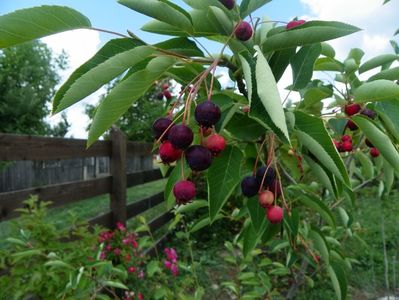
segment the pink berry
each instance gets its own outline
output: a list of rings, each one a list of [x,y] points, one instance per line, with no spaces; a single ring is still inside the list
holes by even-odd
[[[185,204],[192,200],[196,195],[196,190],[195,185],[191,181],[185,180],[181,180],[174,185],[173,192],[174,195],[178,204]]]
[[[171,163],[177,160],[181,157],[182,153],[182,150],[178,149],[177,149],[172,145],[170,141],[166,140],[166,141],[162,143],[159,149],[159,154],[163,163]]]
[[[281,222],[283,218],[284,214],[283,210],[281,207],[277,206],[272,206],[271,208],[267,209],[267,218],[271,223],[276,224]]]
[[[267,208],[271,207],[274,201],[274,194],[270,191],[265,191],[260,193],[258,199],[259,203],[263,208]]]
[[[225,140],[222,136],[217,134],[212,134],[214,135],[209,136],[206,142],[206,145],[208,149],[212,152],[212,154],[216,155],[218,154],[225,149],[226,144]]]
[[[354,104],[349,104],[345,106],[344,111],[345,109],[345,114],[349,116],[351,116],[356,114],[361,111],[361,106],[359,104],[353,103]]]
[[[347,142],[346,141],[352,142],[352,140],[351,136],[347,135],[343,135],[341,138],[342,143],[343,142]]]
[[[343,142],[342,141],[341,150],[343,152],[351,152],[353,150],[352,143],[353,142],[347,141]]]
[[[370,155],[374,158],[378,157],[380,155],[380,151],[376,148],[374,147],[370,149]]]
[[[286,26],[287,31],[288,30],[299,26],[305,23],[307,21],[303,20],[294,20],[290,21]]]

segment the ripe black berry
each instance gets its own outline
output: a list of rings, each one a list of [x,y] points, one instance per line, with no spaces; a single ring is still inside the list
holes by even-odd
[[[230,10],[234,8],[235,4],[235,0],[219,0],[226,8]]]
[[[163,135],[163,137],[162,140],[166,140],[168,136],[168,132],[167,131],[164,135],[163,134],[168,128],[172,123],[172,122],[173,121],[168,118],[163,117],[156,120],[153,124],[153,133],[155,138],[158,139],[162,136],[160,135]],[[169,129],[168,131],[172,128],[173,124]]]
[[[242,194],[247,197],[251,197],[255,196],[258,192],[260,187],[260,185],[258,181],[255,176],[247,176],[242,180],[241,185]]]
[[[210,167],[210,166],[212,162],[212,153],[206,148],[202,146],[198,145],[194,145],[194,146],[189,147],[185,152],[186,159],[188,164],[192,170],[197,171],[202,171]]]
[[[270,166],[267,170],[267,171],[263,184],[264,187],[269,188],[270,188],[274,181],[276,177],[276,175],[275,170],[271,167]],[[256,179],[257,179],[259,184],[261,184],[262,181],[266,171],[266,166],[261,166],[263,167],[258,168],[256,175]]]
[[[376,112],[370,109],[366,108],[365,108],[359,113],[361,114],[365,116],[366,116],[371,119],[375,119],[376,115],[377,115]]]
[[[246,41],[250,39],[252,37],[253,31],[252,27],[251,26],[248,22],[244,21],[242,21],[242,22],[238,24],[235,30],[235,34],[236,38],[242,41]]]
[[[208,100],[198,105],[197,106],[195,110],[195,118],[198,123],[204,127],[211,127],[216,124],[219,120],[221,116],[221,111],[219,107],[211,101]]]
[[[186,148],[192,143],[193,139],[193,133],[191,129],[185,125],[183,124],[172,126],[174,127],[169,130],[168,138],[173,145],[174,146],[179,149],[184,149]]]

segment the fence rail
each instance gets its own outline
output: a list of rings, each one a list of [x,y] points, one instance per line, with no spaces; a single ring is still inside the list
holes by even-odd
[[[118,128],[112,128],[109,141],[98,141],[86,150],[86,140],[54,138],[25,135],[0,134],[0,161],[8,161],[29,160],[36,161],[69,159],[93,157],[109,157],[110,163],[110,174],[100,178],[47,185],[19,190],[0,193],[0,222],[19,216],[14,209],[22,207],[23,201],[31,195],[37,195],[40,200],[53,202],[53,206],[59,206],[105,194],[110,194],[110,210],[90,220],[89,225],[99,224],[111,228],[115,227],[117,222],[126,223],[126,220],[138,215],[163,202],[163,193],[159,193],[131,204],[126,205],[126,188],[157,180],[162,178],[161,172],[156,169],[126,172],[127,157],[151,157],[152,144],[127,141],[123,133]],[[150,230],[155,230],[169,222],[173,215],[168,211],[149,222]]]

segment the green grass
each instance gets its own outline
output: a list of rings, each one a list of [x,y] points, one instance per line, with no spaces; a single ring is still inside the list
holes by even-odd
[[[71,215],[75,216],[81,220],[87,220],[95,217],[109,210],[109,194],[99,196],[58,207],[49,209],[48,216],[49,222],[53,222],[58,228],[64,228],[70,225]],[[160,179],[162,180],[155,181],[140,185],[127,189],[127,203],[133,203],[162,191],[166,183],[166,179]],[[148,221],[165,211],[166,211],[166,205],[162,203],[142,214]],[[9,235],[12,229],[13,220],[0,223],[0,241]]]

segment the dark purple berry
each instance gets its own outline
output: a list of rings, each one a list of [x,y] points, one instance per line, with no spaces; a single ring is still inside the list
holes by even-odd
[[[173,125],[171,127],[172,122],[173,121],[168,118],[163,117],[156,120],[153,124],[153,133],[155,138],[158,139],[160,138],[163,133],[167,130],[170,125],[169,132]],[[166,140],[168,136],[168,132],[166,132],[163,136],[162,140]]]
[[[195,110],[195,118],[196,120],[201,126],[206,127],[211,127],[216,124],[219,120],[221,116],[221,111],[219,107],[211,101],[208,100],[198,105],[197,106]]]
[[[242,41],[246,41],[250,39],[252,37],[253,31],[252,27],[251,26],[248,22],[244,21],[242,21],[242,22],[238,24],[235,30],[235,34],[236,38]]]
[[[270,166],[267,170],[267,171],[263,184],[264,187],[269,188],[271,187],[276,177],[276,175],[275,170],[271,167]],[[256,175],[256,179],[257,179],[259,184],[261,184],[262,181],[266,171],[266,166],[261,166],[263,167],[258,168]]]
[[[374,146],[370,141],[370,140],[366,138],[365,141],[365,143],[368,147],[373,148]]]
[[[193,133],[191,129],[185,125],[181,124],[173,126],[174,127],[169,130],[168,138],[173,145],[174,146],[179,149],[184,149],[186,148],[192,143],[193,139]]]
[[[189,147],[185,152],[186,159],[189,166],[192,170],[197,171],[202,171],[210,167],[210,166],[212,162],[212,153],[206,148],[202,146],[198,145],[194,145],[194,146]]]
[[[376,115],[377,115],[376,112],[370,109],[366,108],[364,108],[360,113],[365,116],[366,116],[371,119],[375,119]]]
[[[235,4],[235,0],[219,0],[226,8],[230,10],[234,8]]]
[[[157,94],[157,99],[159,100],[163,100],[164,94],[161,92]]]
[[[241,185],[242,194],[247,197],[251,197],[255,196],[258,192],[260,187],[260,185],[258,181],[255,176],[247,176],[242,180]]]

